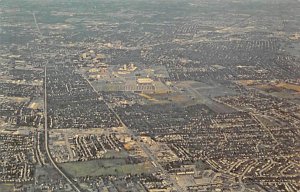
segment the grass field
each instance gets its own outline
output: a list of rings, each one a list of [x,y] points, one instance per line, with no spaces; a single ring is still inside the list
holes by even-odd
[[[241,84],[245,86],[249,86],[254,84],[255,82],[256,84],[256,80],[239,80],[237,81],[240,85]]]
[[[125,160],[123,159],[102,159],[98,160],[94,160],[82,162],[73,162],[60,164],[60,168],[61,167],[68,173],[74,177],[89,176],[93,176],[114,175],[138,174],[144,173],[148,173],[151,172],[152,166],[150,163],[130,164],[126,164]]]
[[[265,90],[269,89],[273,89],[275,90],[276,88],[279,89],[285,89],[294,91],[299,92],[300,92],[300,85],[296,85],[294,84],[282,82],[276,83],[259,83],[258,81],[252,80],[239,80],[238,83],[243,85],[246,86],[254,86],[259,89]],[[279,91],[281,90],[277,90]]]
[[[300,85],[296,85],[287,83],[282,83],[284,82],[277,84],[276,87],[278,87],[291,90],[298,92],[300,92]]]
[[[14,190],[13,184],[0,184],[0,191],[3,192],[13,192]]]

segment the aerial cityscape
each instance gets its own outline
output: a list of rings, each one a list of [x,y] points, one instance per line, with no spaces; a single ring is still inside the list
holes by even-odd
[[[296,192],[300,191],[300,0],[0,0],[0,192]]]

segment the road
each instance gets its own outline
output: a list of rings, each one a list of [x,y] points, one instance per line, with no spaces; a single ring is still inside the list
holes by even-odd
[[[34,12],[32,13],[34,20],[35,24],[38,32],[41,37],[42,37],[42,33],[41,32],[38,24],[37,21],[36,17]]]
[[[44,126],[44,134],[45,138],[44,142],[47,156],[53,166],[59,173],[62,177],[66,179],[66,180],[76,192],[81,192],[81,191],[71,179],[58,167],[56,163],[53,159],[50,153],[48,137],[48,131],[47,106],[47,85],[46,81],[47,73],[47,69],[45,65],[44,74],[44,111],[44,121],[45,119]]]
[[[37,161],[39,165],[43,166],[44,164],[41,158],[41,154],[42,154],[40,150],[40,132],[36,131],[35,136],[35,152]]]

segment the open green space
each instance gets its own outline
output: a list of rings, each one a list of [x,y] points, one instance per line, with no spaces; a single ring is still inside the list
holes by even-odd
[[[9,184],[5,183],[6,184],[0,184],[0,191],[3,192],[10,192],[14,191],[14,189],[13,184]]]
[[[98,159],[100,160],[95,160],[80,162],[72,162],[60,164],[60,168],[61,166],[66,172],[74,177],[93,176],[115,175],[119,175],[134,174],[148,173],[152,171],[152,167],[150,163],[128,164],[126,163],[125,159]]]

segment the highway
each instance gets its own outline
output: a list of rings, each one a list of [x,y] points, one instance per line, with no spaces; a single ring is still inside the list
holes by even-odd
[[[38,24],[37,21],[36,17],[34,12],[32,13],[34,20],[35,24],[38,32],[41,37],[42,37],[42,33],[41,32]]]
[[[36,159],[39,165],[43,166],[44,165],[42,160],[41,158],[41,154],[42,154],[40,150],[40,134],[37,130],[37,132],[35,132],[35,138],[34,136],[35,144],[35,153]]]
[[[46,81],[47,73],[47,69],[45,65],[44,74],[44,121],[44,134],[45,138],[44,142],[47,156],[54,168],[59,172],[62,177],[66,179],[66,180],[76,192],[81,192],[81,191],[71,179],[58,167],[56,163],[53,159],[50,153],[48,137],[48,131],[47,106],[47,85]]]

